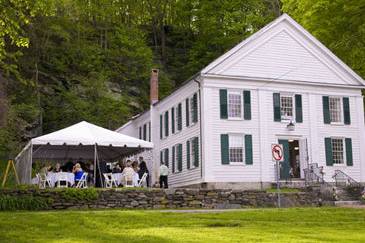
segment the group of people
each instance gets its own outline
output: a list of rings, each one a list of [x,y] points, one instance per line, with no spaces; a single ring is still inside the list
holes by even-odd
[[[146,180],[147,187],[149,187],[149,173],[146,162],[144,161],[143,157],[139,157],[139,161],[134,161],[128,160],[124,162],[119,163],[115,165],[113,169],[111,169],[111,173],[122,173],[124,178],[137,178],[136,182],[137,181],[141,180],[143,176],[146,172],[147,175]]]

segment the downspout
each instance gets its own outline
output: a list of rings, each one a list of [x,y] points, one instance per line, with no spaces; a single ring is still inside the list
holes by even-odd
[[[201,85],[200,80],[199,82],[196,78],[192,79],[198,84],[199,102],[199,128],[200,128],[199,132],[200,142],[200,149],[201,167],[201,178],[203,178],[203,151],[202,146],[203,148],[202,128],[202,116],[201,93]]]

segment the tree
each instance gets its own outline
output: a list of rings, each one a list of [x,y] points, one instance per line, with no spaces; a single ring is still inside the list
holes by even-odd
[[[282,0],[282,9],[294,18],[325,45],[330,49],[341,59],[351,67],[356,72],[365,78],[365,23],[364,19],[365,13],[365,0],[336,0],[332,1],[322,0]]]

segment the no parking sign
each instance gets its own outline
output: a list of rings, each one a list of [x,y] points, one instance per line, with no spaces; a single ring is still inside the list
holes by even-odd
[[[283,145],[281,144],[272,144],[271,150],[272,152],[272,157],[273,161],[278,162],[284,161]]]

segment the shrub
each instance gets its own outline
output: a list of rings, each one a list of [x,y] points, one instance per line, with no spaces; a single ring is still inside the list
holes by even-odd
[[[36,210],[47,209],[50,205],[53,201],[50,199],[43,198],[39,197],[27,196],[18,196],[0,195],[0,211],[22,210]]]
[[[68,188],[66,189],[61,191],[61,194],[64,199],[69,200],[88,201],[92,201],[98,199],[99,194],[97,190],[94,188],[81,189],[75,188]]]

